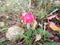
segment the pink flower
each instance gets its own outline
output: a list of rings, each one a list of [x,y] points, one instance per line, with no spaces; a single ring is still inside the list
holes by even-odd
[[[21,16],[21,20],[22,19],[24,23],[29,24],[31,24],[36,18],[32,13],[28,13],[26,14]]]

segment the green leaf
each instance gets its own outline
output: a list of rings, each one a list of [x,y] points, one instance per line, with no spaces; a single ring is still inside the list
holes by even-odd
[[[0,39],[0,44],[1,44],[7,40],[7,38],[3,37],[5,38]]]
[[[42,29],[44,28],[40,28],[36,31],[38,31],[38,33],[42,34],[44,30]]]
[[[0,28],[0,32],[4,31],[5,29],[5,31],[9,28],[6,27],[1,29]]]
[[[50,14],[51,15],[57,11],[58,11],[58,9],[54,9]]]
[[[8,0],[13,3],[14,2],[17,0]]]
[[[4,7],[0,7],[1,10],[0,11],[3,12],[8,12],[8,7],[6,6],[2,6]]]
[[[60,43],[52,42],[46,42],[42,45],[60,45]]]
[[[37,32],[44,36],[44,38],[49,37],[51,37],[53,35],[48,32],[48,31],[42,29],[44,28],[40,28],[36,31],[39,31]]]
[[[51,34],[47,31],[45,31],[43,32],[44,38],[49,37],[51,37],[53,35]]]
[[[40,15],[40,19],[44,18],[46,16],[46,12],[45,11],[41,11]]]
[[[31,37],[32,35],[32,30],[28,30],[25,34],[27,37]]]
[[[32,40],[30,39],[25,38],[24,40],[25,40],[26,45],[32,45]]]

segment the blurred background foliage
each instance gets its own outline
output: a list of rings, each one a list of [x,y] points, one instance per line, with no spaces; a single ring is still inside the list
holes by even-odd
[[[60,8],[60,5],[59,0],[0,0],[0,12],[10,12],[8,11],[13,10],[13,12],[22,12],[20,11],[24,10],[28,12],[32,12],[37,16],[41,16],[42,15],[44,16],[40,18],[43,18],[45,15],[49,14],[49,13],[57,8]],[[43,11],[43,15],[42,13]]]
[[[10,12],[12,14],[15,15],[16,13],[17,15],[21,15],[21,12],[26,11],[26,12],[32,12],[34,15],[36,15],[38,18],[42,19],[47,16],[46,15],[49,15],[50,13],[52,13],[52,10],[54,12],[56,9],[60,9],[60,0],[0,0],[0,17],[2,14],[1,14],[3,12],[3,13],[7,13],[8,16]],[[28,39],[25,38],[26,43],[29,43],[27,45],[29,44],[29,45],[31,45],[32,39],[33,37],[30,36],[35,36],[36,35],[36,33],[41,33],[42,34],[42,36],[45,36],[43,38],[45,38],[46,39],[46,37],[51,36],[51,34],[48,31],[44,31],[43,28],[42,29],[41,28],[36,31],[36,30],[30,30],[25,33],[25,36],[29,37]],[[44,45],[50,45],[52,42],[49,42],[49,43],[47,42],[47,44],[44,43]],[[3,28],[2,31],[0,31],[1,33],[3,30],[6,30],[7,28]],[[55,43],[51,45],[55,45]],[[41,40],[44,40],[44,39],[41,39]],[[32,38],[30,39],[30,37]],[[27,34],[29,34],[27,35]],[[27,41],[29,41],[27,42]],[[19,21],[19,20],[18,21]],[[42,33],[43,33],[43,34]],[[28,40],[29,39],[29,40]],[[57,44],[56,45],[57,45]]]

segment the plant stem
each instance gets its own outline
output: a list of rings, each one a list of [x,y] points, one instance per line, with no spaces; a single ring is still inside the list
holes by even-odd
[[[27,24],[27,29],[30,29],[30,24]]]

